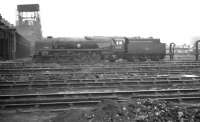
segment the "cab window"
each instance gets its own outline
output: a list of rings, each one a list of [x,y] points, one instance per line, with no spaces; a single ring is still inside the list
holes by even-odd
[[[115,48],[119,49],[123,48],[124,42],[125,44],[125,39],[114,39],[115,47]]]

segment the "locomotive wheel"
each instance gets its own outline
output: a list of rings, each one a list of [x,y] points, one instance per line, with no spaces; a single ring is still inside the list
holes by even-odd
[[[37,62],[41,62],[45,63],[47,62],[64,63],[96,63],[100,62],[102,58],[101,53],[102,52],[72,52],[70,53],[58,54],[51,55],[45,56],[37,56],[33,57],[34,61]]]
[[[125,57],[126,60],[130,62],[134,62],[135,61],[135,57],[133,56],[129,56]]]
[[[100,53],[93,52],[91,55],[91,62],[100,62],[101,61],[101,57]]]
[[[76,54],[73,58],[73,62],[79,63],[83,62],[81,63],[85,63],[88,59],[87,60],[87,55],[83,53],[80,53]]]
[[[146,61],[146,60],[145,56],[142,56],[138,58],[140,59],[138,60],[142,61]]]
[[[159,61],[159,56],[152,56],[151,59],[153,61]]]
[[[140,62],[139,57],[131,55],[128,55],[123,58],[125,59],[129,62],[139,62],[139,60]]]
[[[95,52],[90,53],[92,52],[81,52],[79,53],[78,53],[73,56],[71,57],[73,57],[71,61],[71,62],[82,63],[99,62],[101,59],[101,58],[100,54],[99,54]]]

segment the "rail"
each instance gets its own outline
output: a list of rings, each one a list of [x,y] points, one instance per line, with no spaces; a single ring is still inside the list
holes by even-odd
[[[166,89],[164,90],[130,90],[118,91],[120,90],[112,91],[100,91],[92,92],[94,91],[80,92],[68,92],[63,93],[35,94],[29,94],[7,95],[0,95],[0,100],[1,98],[0,104],[1,110],[13,110],[20,109],[20,110],[24,109],[45,108],[45,109],[52,108],[69,108],[84,107],[88,107],[96,105],[100,102],[105,99],[112,99],[121,102],[127,101],[130,98],[145,98],[158,99],[170,101],[180,103],[199,103],[200,101],[200,89]]]

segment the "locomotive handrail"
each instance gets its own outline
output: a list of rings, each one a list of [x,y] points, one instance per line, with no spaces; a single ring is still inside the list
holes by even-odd
[[[195,52],[196,62],[198,59],[199,55],[199,51],[198,47],[200,47],[198,45],[200,41],[200,40],[197,40],[195,43]]]
[[[169,56],[170,54],[170,60],[173,60],[174,56],[174,52],[175,48],[174,50],[176,44],[174,43],[170,43]]]

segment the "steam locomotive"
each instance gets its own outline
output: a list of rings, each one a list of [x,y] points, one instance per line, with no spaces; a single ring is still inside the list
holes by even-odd
[[[33,57],[34,61],[39,62],[91,62],[106,61],[104,60],[111,61],[115,61],[120,59],[124,59],[128,61],[142,61],[151,60],[156,61],[164,58],[166,54],[166,44],[160,42],[160,39],[148,38],[138,38],[132,37],[134,38],[120,37],[91,37],[87,36],[87,37],[81,39],[71,38],[54,38],[50,37],[45,40],[37,42],[36,41],[35,48],[35,54]]]

